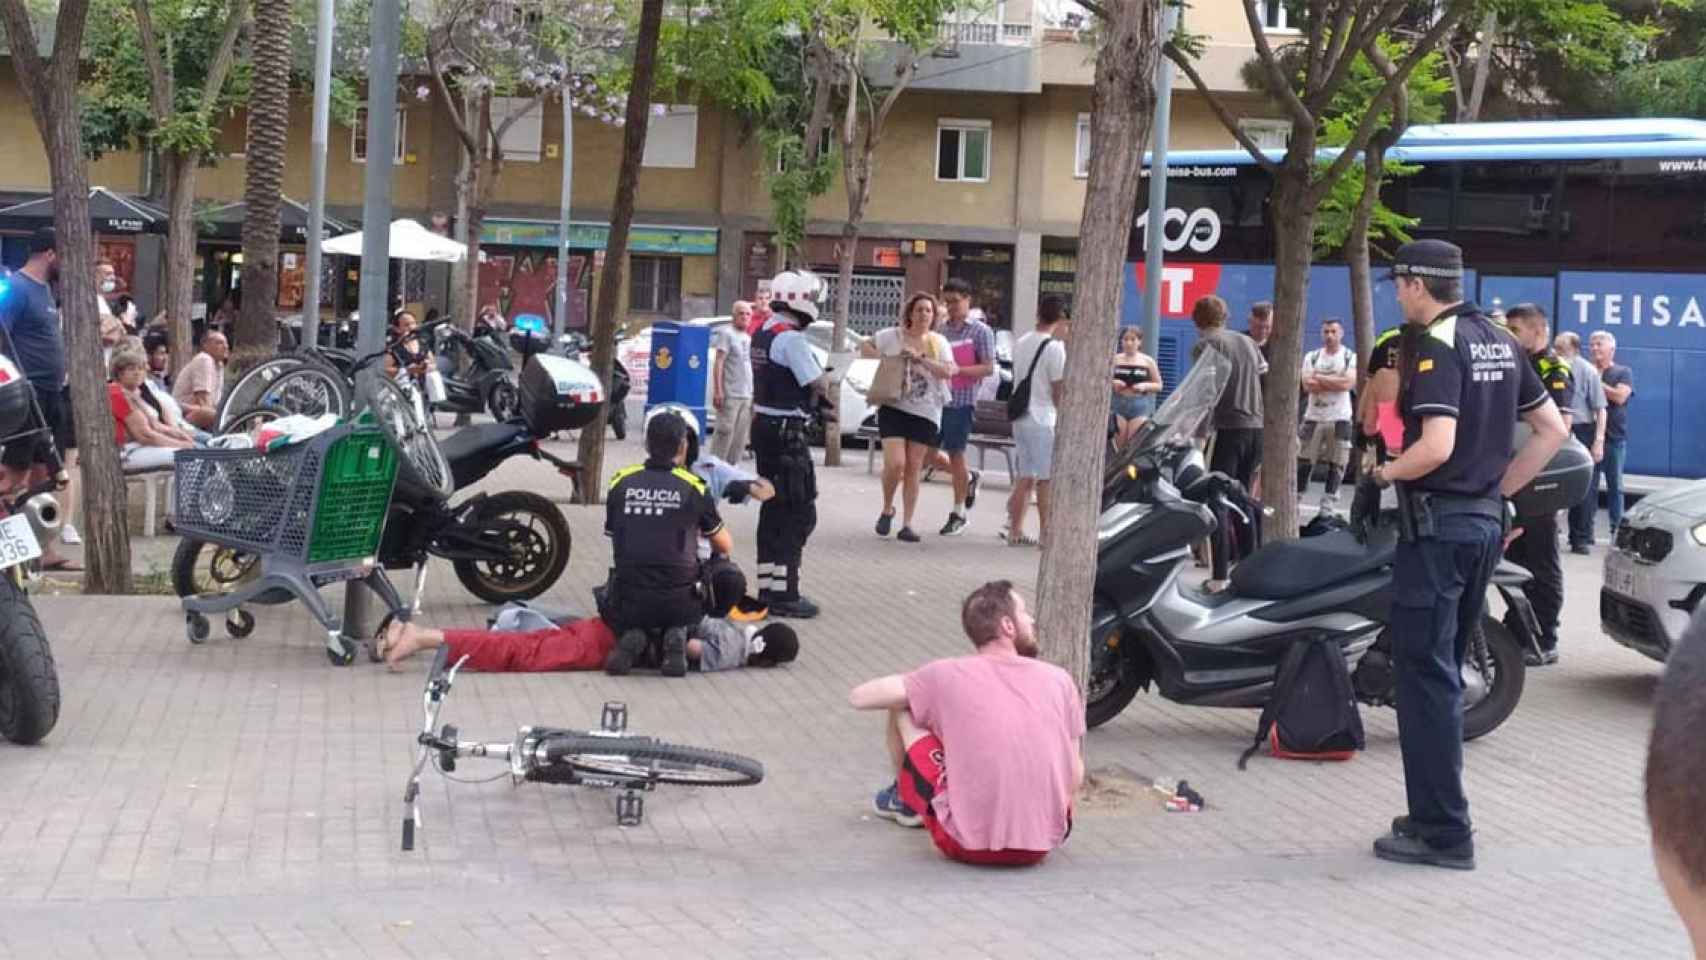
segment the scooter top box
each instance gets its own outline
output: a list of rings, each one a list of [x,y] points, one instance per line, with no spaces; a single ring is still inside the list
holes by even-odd
[[[531,430],[539,434],[585,427],[593,421],[605,400],[604,388],[590,367],[577,361],[548,354],[537,354],[529,358],[522,371],[519,384],[521,414]]]

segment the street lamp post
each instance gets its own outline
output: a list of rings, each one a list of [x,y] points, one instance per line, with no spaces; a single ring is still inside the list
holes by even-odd
[[[327,151],[329,134],[329,103],[331,64],[335,12],[333,0],[317,0],[314,95],[311,137],[311,193],[309,209],[302,328],[303,343],[310,346],[317,345],[320,319],[322,256]]]
[[[573,134],[573,108],[569,64],[565,57],[562,92],[562,173],[559,226],[554,329],[554,343],[560,343],[566,327],[569,304],[569,282],[570,218],[571,214],[574,141]]]
[[[1160,347],[1159,329],[1161,282],[1164,265],[1167,165],[1174,66],[1167,57],[1161,56],[1157,64],[1155,113],[1152,128],[1152,148],[1149,169],[1149,203],[1146,232],[1144,310],[1142,322],[1143,343],[1152,353]],[[1177,29],[1179,13],[1177,4],[1167,2],[1164,6],[1161,33],[1164,42],[1170,39]]]

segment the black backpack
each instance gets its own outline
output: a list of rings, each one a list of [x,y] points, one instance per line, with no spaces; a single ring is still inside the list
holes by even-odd
[[[1030,401],[1032,382],[1037,366],[1053,338],[1044,336],[1024,378],[1013,385],[1012,391],[1005,401],[1009,420],[1016,421],[1027,414]]]
[[[1266,740],[1276,758],[1321,761],[1346,761],[1364,747],[1365,739],[1360,714],[1341,645],[1333,637],[1314,637],[1293,642],[1282,660],[1270,697],[1262,712],[1253,744],[1241,756],[1237,765],[1241,771]]]

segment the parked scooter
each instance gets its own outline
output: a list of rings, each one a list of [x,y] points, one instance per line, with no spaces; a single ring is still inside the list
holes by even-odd
[[[1216,512],[1252,521],[1258,508],[1235,480],[1207,471],[1193,441],[1216,402],[1228,376],[1227,363],[1211,351],[1198,360],[1157,414],[1109,465],[1100,522],[1091,632],[1091,673],[1086,697],[1090,727],[1109,721],[1152,683],[1163,697],[1190,706],[1260,707],[1266,702],[1286,649],[1298,638],[1327,635],[1342,643],[1358,699],[1368,705],[1395,706],[1396,692],[1389,621],[1395,534],[1392,524],[1376,524],[1364,543],[1349,530],[1267,543],[1233,568],[1228,588],[1214,594],[1182,582],[1192,544],[1214,531]],[[1530,574],[1502,561],[1491,582],[1513,615],[1505,622],[1485,614],[1464,658],[1464,738],[1473,739],[1489,733],[1508,718],[1520,700],[1525,678],[1523,648],[1538,643],[1538,623],[1520,588]]]
[[[613,357],[610,390],[610,405],[608,423],[617,441],[625,440],[627,433],[627,423],[626,400],[631,390],[631,376],[621,361]],[[564,334],[561,340],[562,355],[569,359],[590,366],[591,344],[587,336],[581,332],[572,331]]]
[[[433,410],[459,414],[488,413],[501,424],[517,414],[519,397],[514,378],[515,369],[508,346],[495,329],[485,323],[477,323],[473,335],[465,333],[446,320],[438,320],[421,328],[420,335],[435,363],[429,366],[426,388]],[[465,367],[459,360],[466,357]]]
[[[0,498],[0,737],[25,745],[40,742],[56,725],[60,707],[60,693],[55,661],[45,632],[25,588],[38,576],[43,550],[57,540],[60,523],[59,506],[50,492],[55,485],[52,478],[62,472],[57,456],[49,454],[46,480]],[[0,329],[0,447],[7,443],[31,445],[47,433],[31,387],[13,361],[10,341]]]

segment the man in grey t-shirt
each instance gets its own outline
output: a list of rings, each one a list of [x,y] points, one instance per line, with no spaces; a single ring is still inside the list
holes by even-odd
[[[751,337],[745,332],[753,311],[753,305],[746,301],[736,301],[732,309],[732,322],[716,329],[711,342],[713,357],[711,373],[713,407],[717,416],[711,447],[713,455],[730,463],[737,463],[743,458],[748,442],[752,415],[753,379],[751,360]]]
[[[1576,439],[1589,449],[1596,463],[1603,459],[1608,415],[1606,400],[1599,371],[1581,352],[1581,339],[1576,333],[1565,331],[1557,335],[1554,346],[1560,357],[1570,364],[1574,385],[1569,411],[1571,415],[1571,429]],[[1593,520],[1597,507],[1597,482],[1582,503],[1570,508],[1568,528],[1570,551],[1579,555],[1589,555],[1593,537]]]
[[[1211,295],[1198,300],[1191,315],[1199,333],[1199,339],[1192,352],[1193,362],[1210,348],[1223,356],[1230,364],[1229,379],[1221,395],[1212,420],[1215,437],[1210,469],[1227,474],[1249,487],[1261,460],[1262,430],[1264,414],[1261,378],[1268,368],[1255,342],[1249,337],[1226,330],[1228,310],[1225,300]]]

